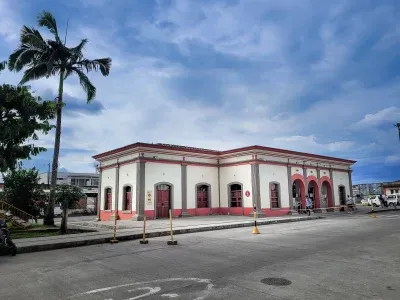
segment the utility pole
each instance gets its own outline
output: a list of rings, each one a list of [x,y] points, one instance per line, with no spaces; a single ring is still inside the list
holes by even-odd
[[[400,123],[393,124],[395,125],[393,126],[397,127],[399,135],[399,141],[400,139]]]

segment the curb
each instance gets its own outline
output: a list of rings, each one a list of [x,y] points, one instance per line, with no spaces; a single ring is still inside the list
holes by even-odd
[[[380,210],[376,211],[374,210],[375,215],[377,213],[389,212],[394,211],[400,211],[400,209],[392,208],[390,209]],[[368,214],[372,214],[372,210],[368,212],[365,213]]]
[[[27,245],[18,247],[18,254],[53,250],[76,247],[100,244],[109,243],[112,237],[111,233],[110,236],[93,238],[85,240],[67,241],[48,243],[37,245]],[[254,222],[251,221],[244,223],[217,225],[203,227],[180,229],[173,230],[173,234],[175,235],[200,232],[229,229],[254,226]],[[326,218],[321,216],[311,216],[309,217],[305,217],[292,219],[272,220],[264,220],[257,221],[257,226],[266,225],[270,225],[274,224],[307,221]],[[126,241],[142,239],[143,235],[142,233],[132,234],[121,233],[123,234],[117,236],[118,241]],[[148,238],[167,236],[171,235],[169,230],[164,230],[162,231],[150,232],[145,235]]]

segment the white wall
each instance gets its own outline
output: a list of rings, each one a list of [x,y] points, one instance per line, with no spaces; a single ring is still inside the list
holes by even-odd
[[[339,185],[341,185],[345,186],[345,193],[346,193],[345,197],[347,198],[347,195],[350,195],[349,179],[348,174],[349,173],[345,172],[333,171],[333,178],[334,188],[333,186],[334,192],[334,197],[335,205],[339,205],[340,204],[339,195]]]
[[[281,208],[285,207],[289,207],[289,193],[288,188],[287,167],[283,166],[277,166],[260,164],[259,168],[260,176],[260,188],[261,204],[261,208],[270,208],[270,182],[274,181],[280,183],[280,192]]]
[[[115,194],[116,196],[115,190],[116,168],[111,168],[102,171],[101,188],[101,210],[104,210],[105,198],[106,197],[105,192],[105,188],[107,187],[111,187],[112,189],[112,210],[114,210],[116,201],[115,200]]]
[[[309,176],[313,176],[317,177],[317,170],[312,168],[307,168],[306,170],[307,174],[307,178]]]
[[[221,203],[221,207],[228,207],[228,184],[233,182],[237,182],[242,183],[243,187],[243,197],[244,201],[243,203],[243,207],[252,207],[252,198],[253,190],[252,192],[251,173],[251,165],[238,165],[240,166],[220,167],[220,185]],[[250,197],[246,197],[244,194],[247,189],[251,193]]]
[[[120,166],[119,181],[119,199],[118,206],[119,210],[123,210],[123,187],[128,184],[131,185],[132,189],[132,206],[131,204],[132,211],[136,211],[136,172],[137,166],[136,168],[136,163]]]
[[[326,177],[330,178],[330,173],[328,169],[321,169],[320,172],[320,177],[322,177],[326,176]]]
[[[143,200],[145,200],[145,210],[154,210],[154,205],[156,196],[156,192],[154,189],[154,185],[161,182],[165,182],[169,183],[173,185],[173,209],[182,209],[181,184],[181,165],[175,164],[153,163],[147,162],[145,169],[145,194],[147,194],[147,191],[152,191],[152,204],[150,205],[147,204],[147,198]]]
[[[196,184],[201,183],[206,183],[211,185],[211,207],[219,207],[219,200],[218,195],[219,197],[218,184],[218,167],[208,167],[192,166],[188,165],[187,168],[187,208],[196,208],[196,192],[195,188]]]
[[[292,175],[298,174],[302,176],[304,175],[303,172],[303,168],[301,167],[297,167],[298,166],[294,167],[291,167],[291,175],[294,176]]]

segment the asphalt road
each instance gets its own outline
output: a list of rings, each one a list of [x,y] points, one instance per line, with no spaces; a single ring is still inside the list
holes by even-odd
[[[264,226],[259,227],[261,235],[251,235],[251,228],[244,228],[176,236],[178,246],[167,246],[167,237],[151,239],[149,245],[140,245],[138,241],[85,247],[18,255],[14,257],[0,257],[0,299],[14,300],[27,299],[100,299],[104,300],[165,299],[189,300],[224,299],[306,299],[347,299],[399,299],[400,291],[400,214],[394,212],[377,214],[377,220],[365,215],[349,215],[345,217],[334,217],[322,220]],[[265,277],[284,278],[292,283],[285,286],[271,286],[261,282]]]

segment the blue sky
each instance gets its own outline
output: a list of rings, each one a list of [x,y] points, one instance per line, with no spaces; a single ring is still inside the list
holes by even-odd
[[[221,150],[256,144],[353,159],[359,162],[354,166],[353,183],[360,183],[400,179],[400,143],[394,123],[400,121],[400,2],[390,1],[258,0],[136,1],[132,0],[12,1],[0,0],[0,60],[5,59],[17,45],[19,31],[22,25],[36,26],[36,15],[44,9],[53,12],[63,33],[69,19],[68,44],[74,45],[82,38],[88,38],[87,58],[112,57],[113,64],[110,76],[106,78],[94,73],[89,75],[97,88],[97,99],[88,106],[76,78],[68,79],[64,90],[67,104],[63,120],[61,166],[71,171],[94,171],[91,155],[138,141],[173,143]],[[40,144],[47,147],[49,151],[24,164],[46,170],[52,156],[53,134],[41,136]],[[49,78],[30,83],[35,92],[45,98],[53,99],[57,91],[57,78]],[[22,75],[4,72],[0,76],[0,82],[17,83]]]

